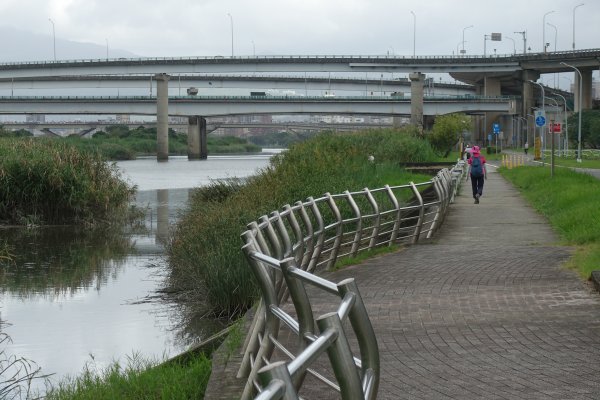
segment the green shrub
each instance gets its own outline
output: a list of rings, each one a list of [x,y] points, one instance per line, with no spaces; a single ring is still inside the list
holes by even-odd
[[[428,142],[418,139],[404,131],[388,129],[367,131],[351,134],[322,134],[311,140],[294,145],[286,152],[274,157],[269,166],[247,181],[246,185],[231,187],[217,185],[206,189],[201,189],[191,202],[188,212],[178,223],[168,250],[170,269],[168,280],[169,290],[185,293],[185,298],[191,302],[203,303],[216,314],[231,316],[243,311],[253,303],[257,294],[257,289],[253,277],[240,249],[241,245],[240,235],[246,228],[246,224],[285,205],[311,196],[318,197],[326,192],[339,193],[345,190],[358,190],[366,187],[377,188],[385,184],[398,185],[407,183],[411,180],[424,181],[427,177],[411,175],[400,169],[398,164],[409,162],[423,162],[436,157]],[[366,160],[371,155],[376,159],[374,164]]]
[[[116,213],[126,210],[134,189],[121,179],[116,166],[106,163],[97,152],[81,151],[66,141],[37,139],[0,139],[0,221],[12,224],[42,223],[49,224],[95,223],[111,219]]]

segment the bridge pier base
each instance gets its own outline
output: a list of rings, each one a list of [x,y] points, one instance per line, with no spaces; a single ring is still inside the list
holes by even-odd
[[[169,75],[162,73],[154,75],[157,83],[157,161],[167,161],[169,153],[168,136],[168,87]]]
[[[188,118],[188,159],[190,160],[207,159],[207,130],[206,119],[200,116],[193,116]]]
[[[409,78],[411,82],[411,124],[416,125],[419,130],[419,132],[423,133],[423,112],[424,90],[424,83],[425,75],[419,72],[409,73]]]

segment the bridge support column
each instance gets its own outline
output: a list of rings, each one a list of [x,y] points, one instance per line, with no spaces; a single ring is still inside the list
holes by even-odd
[[[532,114],[532,109],[535,105],[534,86],[528,80],[537,81],[541,75],[538,71],[530,70],[525,70],[521,72],[522,87],[521,91],[522,95],[522,101],[521,114],[523,117],[527,117],[527,114]]]
[[[500,123],[500,118],[501,114],[496,112],[486,112],[484,115],[484,124],[483,129],[484,137],[483,143],[491,146],[495,146],[496,138],[492,137],[493,140],[492,143],[488,143],[488,134],[492,133],[493,129],[492,128],[493,123]],[[484,78],[483,95],[486,96],[501,96],[501,84],[499,79],[485,76]]]
[[[420,132],[424,131],[423,130],[423,111],[424,89],[424,84],[425,74],[415,72],[409,74],[409,78],[411,82],[411,124],[416,125]]]
[[[580,109],[587,110],[592,108],[592,69],[583,69],[579,68],[582,76],[582,105],[579,105],[579,82],[580,80],[579,75],[575,70],[574,73],[575,78],[574,81],[574,106],[575,112],[579,112]]]
[[[157,83],[157,161],[167,161],[169,152],[168,137],[168,87],[169,75],[163,73],[154,75]]]
[[[193,116],[188,118],[188,159],[190,160],[207,159],[207,130],[206,119],[200,116]]]
[[[208,148],[207,147],[207,126],[206,119],[202,117],[199,117],[199,128],[200,150],[200,159],[205,160],[207,159]]]

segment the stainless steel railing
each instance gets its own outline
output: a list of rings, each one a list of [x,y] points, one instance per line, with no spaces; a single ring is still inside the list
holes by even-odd
[[[328,193],[317,199],[312,198],[290,205],[250,223],[241,237],[245,243],[242,248],[260,288],[262,296],[244,345],[244,356],[237,378],[248,378],[242,399],[249,399],[257,394],[257,399],[297,399],[307,374],[320,381],[332,390],[340,393],[342,399],[376,399],[378,389],[380,369],[377,341],[359,290],[353,278],[334,283],[316,275],[316,271],[333,268],[337,260],[382,246],[417,243],[422,237],[430,238],[440,226],[466,172],[466,165],[461,159],[451,170],[443,169],[428,182],[363,190],[332,195]],[[329,356],[325,372],[316,370],[324,363],[315,361],[325,352]],[[281,333],[282,324],[299,339],[293,342]],[[340,300],[323,302],[321,298],[323,294],[335,295]],[[314,317],[313,308],[331,307],[318,317]],[[319,302],[313,306],[311,298],[319,297]]]

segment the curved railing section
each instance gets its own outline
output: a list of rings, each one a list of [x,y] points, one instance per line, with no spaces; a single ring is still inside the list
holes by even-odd
[[[333,194],[288,205],[249,224],[242,236],[244,243],[242,250],[260,287],[262,296],[244,345],[244,356],[237,378],[247,378],[242,399],[296,399],[308,374],[340,394],[342,399],[376,399],[380,374],[379,352],[376,338],[360,293],[353,278],[334,283],[316,275],[317,271],[331,269],[340,258],[354,256],[363,251],[391,245],[416,243],[423,237],[430,238],[440,226],[466,172],[466,164],[461,160],[453,168],[440,170],[430,181],[404,185]],[[329,310],[322,310],[329,302],[311,303],[316,293],[320,296],[326,294],[339,298]],[[282,334],[282,323],[298,339],[289,341],[289,334]],[[329,364],[323,362],[319,356],[326,352]],[[312,310],[318,307],[322,314],[316,318]]]

